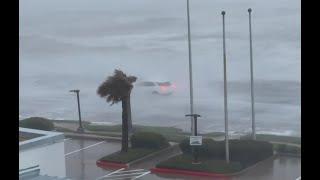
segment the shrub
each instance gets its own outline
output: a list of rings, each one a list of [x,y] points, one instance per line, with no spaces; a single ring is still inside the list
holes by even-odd
[[[273,155],[273,147],[271,143],[263,141],[245,140],[231,140],[230,143],[230,159],[241,162],[245,165],[250,165],[267,158]]]
[[[197,151],[199,156],[202,157],[207,157],[214,156],[212,155],[218,152],[214,151],[211,151],[211,149],[215,149],[212,146],[219,142],[215,142],[213,139],[209,139],[205,138],[204,140],[203,138],[202,145],[200,146],[195,146],[195,147]],[[181,150],[184,154],[190,154],[192,153],[192,149],[190,145],[189,139],[185,139],[180,142],[179,146]]]
[[[301,148],[300,147],[287,145],[286,148],[286,152],[293,154],[300,154],[301,152]]]
[[[28,128],[42,130],[50,131],[54,129],[54,124],[49,120],[45,118],[37,117],[32,117],[30,118],[29,118],[19,121],[19,126],[24,128]]]
[[[274,148],[276,152],[281,153],[296,154],[300,154],[301,152],[301,148],[297,146],[288,145],[284,144],[275,144]]]
[[[249,165],[257,162],[273,155],[273,147],[271,143],[262,141],[244,140],[229,140],[230,160],[240,162],[245,165]],[[204,157],[212,159],[221,160],[225,158],[225,141],[215,141],[211,139],[203,139],[203,146],[196,146],[198,153],[198,157]],[[189,139],[185,139],[179,144],[180,148],[184,154],[191,154],[192,150],[189,144]]]
[[[170,146],[166,138],[163,136],[159,134],[151,132],[137,132],[131,136],[131,142],[132,148],[144,148],[155,149],[159,149]]]

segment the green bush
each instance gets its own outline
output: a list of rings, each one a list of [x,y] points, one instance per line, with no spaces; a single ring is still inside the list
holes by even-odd
[[[301,154],[301,148],[297,146],[288,145],[284,144],[275,144],[274,148],[276,152],[281,153],[296,154]]]
[[[224,144],[224,142],[220,141],[215,141],[212,139],[204,138],[201,146],[195,146],[194,148],[196,152],[197,152],[199,157],[206,157],[218,159],[221,158],[219,157],[224,158],[225,157]],[[181,141],[179,145],[181,150],[184,154],[191,154],[192,152],[192,147],[190,146],[189,139],[183,139],[185,140]]]
[[[45,118],[37,117],[32,117],[30,118],[29,118],[19,121],[19,126],[24,128],[28,128],[41,130],[50,131],[54,129],[54,124],[49,120]]]
[[[301,152],[301,148],[300,147],[287,145],[286,148],[286,152],[293,154],[300,154]]]
[[[242,162],[245,165],[250,165],[267,158],[273,155],[273,147],[271,143],[263,141],[245,140],[231,140],[230,143],[230,159],[236,161]]]
[[[195,148],[200,158],[201,157],[206,157],[215,156],[215,154],[220,152],[222,152],[213,147],[214,146],[219,142],[214,141],[213,139],[209,139],[205,138],[204,140],[203,138],[202,145],[200,146],[195,146]],[[192,149],[190,145],[189,139],[184,139],[184,140],[180,142],[179,146],[181,150],[184,154],[190,154],[192,153]],[[213,151],[211,151],[211,149],[216,149]],[[223,150],[222,151],[223,153]]]
[[[137,132],[131,136],[131,142],[132,148],[144,148],[155,149],[159,149],[170,146],[166,138],[163,136],[159,134],[150,132]]]
[[[230,140],[229,143],[230,157],[231,161],[235,161],[240,162],[244,165],[248,165],[253,164],[257,162],[273,155],[273,147],[271,143],[262,141],[244,140]],[[205,157],[210,159],[223,160],[225,157],[225,141],[215,141],[211,139],[203,139],[203,146],[196,146],[199,158],[200,157]],[[192,153],[191,147],[189,144],[189,139],[184,139],[179,145],[182,152],[189,155]]]

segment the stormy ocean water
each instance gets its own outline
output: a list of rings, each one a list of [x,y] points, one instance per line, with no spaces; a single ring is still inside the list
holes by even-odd
[[[177,90],[170,96],[158,96],[146,92],[140,87],[134,87],[132,94],[132,117],[135,124],[179,127],[187,131],[190,127],[190,120],[184,116],[189,112],[189,88],[186,1],[182,0],[67,0],[19,0],[19,38],[20,42],[19,55],[19,98],[20,118],[39,116],[55,119],[77,119],[76,95],[68,93],[70,89],[80,88],[80,97],[83,119],[87,121],[121,123],[121,104],[109,105],[95,93],[100,83],[117,68],[128,74],[137,76],[139,81],[169,81],[175,83]],[[199,120],[199,130],[203,132],[224,131],[222,38],[222,22],[221,11],[226,10],[226,31],[229,108],[230,131],[235,132],[249,132],[251,128],[250,82],[248,8],[252,8],[253,46],[257,133],[269,133],[300,136],[301,105],[300,98],[301,85],[300,74],[301,61],[300,44],[300,0],[290,0],[253,1],[212,0],[190,0],[191,27],[195,112],[203,116]]]

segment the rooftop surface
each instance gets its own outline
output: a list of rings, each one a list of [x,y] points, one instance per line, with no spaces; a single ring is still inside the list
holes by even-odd
[[[51,176],[45,175],[41,175],[39,174],[40,172],[39,166],[35,166],[20,170],[19,171],[19,180],[70,180],[67,178],[63,178]]]
[[[57,132],[45,131],[32,129],[24,128],[19,128],[19,151],[21,151],[32,148],[42,145],[47,144],[52,144],[58,142],[63,141],[64,137],[63,133]]]
[[[35,138],[42,136],[44,135],[42,134],[31,133],[29,132],[19,131],[19,142],[21,142]]]

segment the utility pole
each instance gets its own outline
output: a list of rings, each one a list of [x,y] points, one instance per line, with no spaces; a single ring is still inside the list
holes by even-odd
[[[77,94],[77,99],[78,107],[79,121],[79,127],[78,127],[77,131],[82,133],[83,131],[84,133],[84,129],[82,125],[81,115],[80,104],[79,94],[80,90],[76,89],[77,90],[70,90],[70,92],[73,92]]]
[[[222,11],[222,15],[223,25],[223,56],[224,74],[224,106],[225,124],[225,146],[226,162],[229,163],[229,145],[228,128],[228,117],[227,100],[227,82],[226,65],[226,54],[225,37],[225,11]]]
[[[193,86],[192,69],[192,61],[191,44],[190,26],[190,15],[189,0],[187,0],[187,12],[188,30],[188,46],[189,64],[189,69],[190,91],[190,114],[192,114],[194,113],[193,100]],[[191,116],[191,133],[193,133],[194,124],[193,120],[194,122],[193,116]]]
[[[254,87],[253,70],[253,65],[252,48],[252,38],[251,21],[251,15],[252,9],[250,8],[248,9],[249,15],[249,28],[250,46],[250,64],[251,82],[251,100],[252,122],[252,139],[255,140],[256,140],[255,120],[255,115],[254,98]]]

